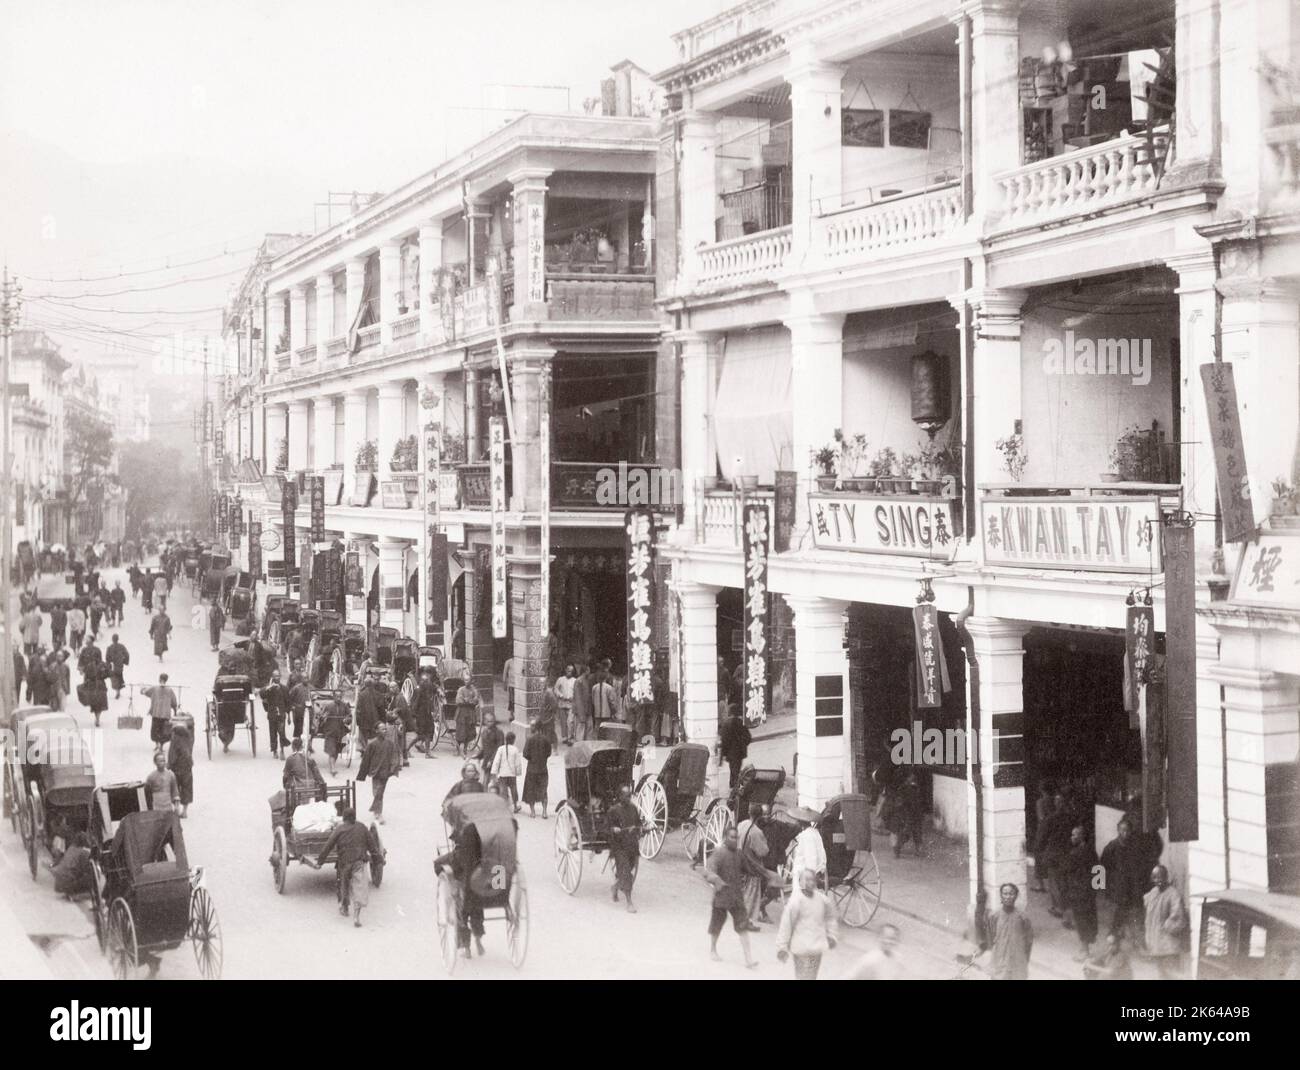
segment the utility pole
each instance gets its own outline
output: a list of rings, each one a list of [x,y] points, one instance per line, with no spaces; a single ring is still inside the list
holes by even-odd
[[[18,621],[12,610],[11,572],[13,559],[13,540],[10,371],[12,328],[16,326],[20,302],[21,287],[16,280],[11,281],[5,264],[0,292],[0,332],[3,336],[3,358],[0,362],[0,491],[0,507],[4,510],[0,531],[0,633],[0,701],[0,724],[8,726],[13,709],[16,705],[13,666],[14,636],[17,632]]]

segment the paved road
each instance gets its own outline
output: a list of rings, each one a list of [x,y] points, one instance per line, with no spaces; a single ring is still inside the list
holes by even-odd
[[[137,685],[154,683],[161,669],[182,689],[181,704],[197,718],[195,802],[184,825],[190,864],[203,865],[223,925],[226,978],[345,977],[443,978],[434,920],[432,859],[444,841],[438,805],[460,768],[447,744],[432,761],[419,756],[387,789],[383,834],[389,865],[358,930],[337,913],[332,872],[291,865],[284,895],[275,893],[269,862],[271,835],[267,797],[279,788],[281,764],[269,756],[264,724],[259,718],[259,757],[250,756],[247,733],[239,731],[229,754],[206,758],[202,736],[203,708],[216,667],[203,619],[190,616],[195,601],[178,586],[169,609],[176,629],[162,665],[151,653],[145,611],[129,601],[122,636],[133,656],[127,679]],[[772,926],[753,938],[759,969],[744,970],[736,936],[728,928],[721,940],[722,964],[709,961],[706,931],[711,893],[672,833],[659,858],[642,865],[636,888],[638,914],[630,915],[609,896],[613,873],[601,873],[606,856],[587,856],[581,886],[572,898],[561,890],[553,869],[553,820],[520,815],[520,860],[528,879],[531,936],[523,976],[542,978],[785,978],[792,969],[776,962]],[[30,881],[20,843],[6,825],[0,836],[0,896],[47,954],[56,975],[69,978],[107,976],[107,965],[97,949],[87,908],[56,897],[48,871]],[[101,783],[141,778],[150,770],[152,749],[147,730],[118,730],[115,718],[129,706],[126,691],[103,718]],[[893,919],[904,928],[904,961],[916,976],[953,977],[956,943],[951,935],[881,909],[871,928]],[[518,977],[505,951],[504,923],[488,921],[487,956],[458,964],[457,977]],[[823,973],[834,977],[875,941],[869,931],[850,933],[825,963]],[[190,951],[184,947],[165,956],[160,977],[197,977]],[[550,761],[551,799],[563,794],[562,758]],[[369,784],[358,784],[359,811],[370,805]],[[85,728],[93,722],[73,697],[72,704]],[[105,573],[110,585],[120,573]]]

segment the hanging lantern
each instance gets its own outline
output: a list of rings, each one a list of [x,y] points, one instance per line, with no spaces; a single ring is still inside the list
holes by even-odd
[[[911,418],[933,438],[937,431],[948,422],[950,409],[948,391],[947,360],[932,349],[912,357],[911,398]]]

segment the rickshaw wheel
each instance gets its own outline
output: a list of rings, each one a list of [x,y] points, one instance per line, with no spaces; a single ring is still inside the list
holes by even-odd
[[[527,951],[529,930],[527,889],[523,868],[517,865],[509,894],[507,910],[507,937],[512,964],[517,969],[523,966]]]
[[[199,970],[205,980],[217,980],[221,978],[223,959],[223,944],[220,924],[211,897],[206,888],[198,887],[191,892],[188,933]]]
[[[554,843],[556,870],[563,889],[570,895],[575,894],[581,880],[583,847],[581,830],[576,813],[568,804],[561,804],[556,813]]]
[[[101,952],[106,950],[106,904],[104,900],[104,880],[102,870],[97,861],[91,860],[91,867],[92,888],[91,893],[91,906],[96,938]]]
[[[114,978],[119,981],[133,979],[133,975],[138,965],[138,947],[133,917],[129,906],[124,899],[118,898],[113,901],[109,915],[107,941],[107,953]]]
[[[3,775],[4,779],[4,801],[5,813],[10,819],[13,833],[17,836],[20,832],[20,808],[15,789],[15,785],[10,765],[6,762]]]
[[[288,857],[286,836],[283,827],[278,826],[274,829],[271,862],[273,873],[273,882],[278,894],[284,894],[287,875]]]
[[[436,899],[435,918],[438,933],[441,959],[448,975],[454,974],[458,955],[457,940],[459,921],[459,906],[449,877],[444,873],[438,876]]]
[[[882,883],[879,869],[874,854],[868,851],[859,853],[860,867],[857,860],[846,880],[832,889],[832,896],[842,921],[851,928],[864,928],[869,924],[879,907],[881,900]]]
[[[370,827],[370,833],[379,850],[381,857],[378,861],[371,859],[369,863],[371,885],[376,888],[381,886],[385,865],[386,851],[383,847],[379,831],[373,822]]]
[[[727,830],[734,822],[728,803],[720,799],[715,799],[710,805],[705,819],[702,837],[703,854],[702,861],[706,863],[710,852],[717,849],[723,842]]]
[[[31,835],[26,844],[29,869],[31,877],[35,882],[38,875],[38,842],[43,832],[44,820],[43,810],[39,790],[32,784],[31,791]]]
[[[256,758],[257,754],[257,742],[255,710],[255,705],[251,698],[248,701],[246,716],[246,723],[250,738],[250,744],[252,757]]]
[[[698,863],[702,860],[701,849],[703,840],[704,818],[702,814],[697,811],[681,826],[681,836],[683,847],[687,855],[693,863]]]
[[[646,828],[638,841],[638,849],[641,857],[648,860],[657,857],[661,850],[667,833],[668,815],[668,804],[665,790],[657,777],[647,777],[637,793],[636,802]]]
[[[212,699],[208,699],[205,708],[205,735],[207,756],[210,760],[212,756],[212,741],[215,728],[214,723],[214,703]]]

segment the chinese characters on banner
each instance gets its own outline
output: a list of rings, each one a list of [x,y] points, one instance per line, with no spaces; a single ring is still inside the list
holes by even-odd
[[[1199,838],[1199,812],[1197,756],[1196,607],[1194,550],[1194,527],[1190,524],[1183,525],[1171,520],[1163,525],[1165,568],[1165,608],[1166,618],[1164,674],[1165,734],[1167,752],[1166,803],[1170,842],[1191,842]]]
[[[492,417],[489,423],[492,537],[491,542],[491,571],[492,626],[494,638],[504,638],[507,633],[507,599],[506,584],[507,572],[505,526],[506,496],[505,479],[504,426],[501,417]]]
[[[531,303],[542,303],[545,299],[544,234],[545,221],[543,204],[538,202],[528,204],[527,236],[529,264],[528,269],[528,278],[529,282],[527,300]]]
[[[310,540],[313,544],[323,542],[325,538],[325,503],[324,476],[312,476],[310,483]]]
[[[628,703],[632,705],[653,702],[653,627],[653,600],[652,589],[655,537],[653,510],[639,507],[625,513],[625,529],[627,537],[627,569]]]
[[[364,581],[361,563],[361,558],[358,552],[350,551],[346,553],[344,570],[345,576],[345,594],[349,596],[358,596],[364,593]]]
[[[286,480],[282,493],[283,547],[283,559],[288,590],[292,591],[292,578],[296,570],[296,538],[295,521],[298,495],[296,482]]]
[[[774,496],[775,519],[774,526],[773,552],[781,553],[789,550],[795,521],[796,509],[797,472],[778,470],[774,474],[775,491]]]
[[[441,473],[441,425],[435,421],[429,421],[424,426],[422,445],[424,457],[422,467],[421,497],[425,528],[424,542],[425,552],[421,563],[423,579],[422,614],[426,630],[445,620],[445,578],[441,585],[443,593],[440,600],[437,596],[438,578],[446,572],[445,536],[440,540],[443,551],[439,554],[440,495]]]
[[[939,627],[938,609],[931,603],[917,604],[913,611],[916,651],[917,679],[917,709],[934,709],[942,707],[943,697],[951,688]]]
[[[1206,395],[1207,411],[1215,462],[1224,540],[1231,543],[1250,539],[1256,529],[1248,478],[1232,363],[1213,362],[1201,365],[1200,372]]]
[[[744,505],[743,516],[744,594],[744,716],[747,723],[755,724],[766,720],[770,701],[770,680],[768,668],[768,563],[771,536],[767,506],[761,503]]]
[[[224,432],[222,428],[217,428],[214,433],[214,458],[215,462],[218,466],[222,464],[224,460]]]
[[[217,529],[219,534],[224,534],[227,530],[229,502],[227,496],[223,494],[218,498],[217,507]]]
[[[551,499],[550,478],[550,379],[549,368],[542,371],[539,431],[540,461],[540,498],[542,505],[540,521],[540,582],[539,621],[543,637],[550,637],[550,503]]]
[[[1137,688],[1149,682],[1154,651],[1155,628],[1154,623],[1154,608],[1150,606],[1132,606],[1127,608],[1126,621],[1126,664],[1128,676],[1125,687],[1129,694],[1137,695]]]
[[[248,552],[249,568],[255,582],[260,578],[262,567],[262,548],[261,544],[262,526],[260,521],[250,520],[248,528],[249,544]]]

